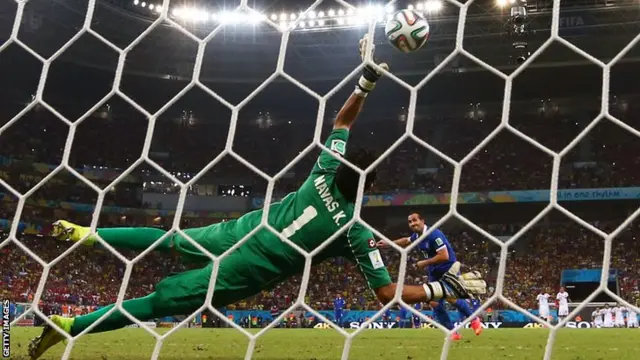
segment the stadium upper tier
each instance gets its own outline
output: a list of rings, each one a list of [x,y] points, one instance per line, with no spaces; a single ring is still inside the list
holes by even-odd
[[[206,47],[201,80],[213,82],[253,82],[263,80],[274,71],[280,49],[281,33],[266,24],[229,24],[224,25]],[[333,26],[314,31],[297,27],[289,39],[286,54],[285,71],[301,81],[338,80],[347,75],[359,62],[354,47],[367,26]],[[594,56],[605,59],[611,58],[638,33],[639,25],[632,17],[637,5],[631,1],[609,3],[563,1],[560,34]],[[162,22],[129,52],[124,72],[168,79],[190,79],[198,46],[196,42],[182,32]],[[26,6],[19,38],[43,56],[52,54],[80,29],[85,19],[86,0],[56,0],[49,2],[30,2]],[[408,56],[396,52],[387,44],[380,28],[376,35],[379,57],[391,63],[394,73],[414,84],[413,77],[423,77],[454,50],[459,12],[452,4],[442,3],[442,9],[427,14],[432,28],[429,44],[418,55]],[[510,12],[495,6],[494,1],[478,1],[468,9],[464,47],[489,64],[508,71],[514,64],[513,41],[518,40],[507,35],[505,28]],[[148,27],[159,14],[128,1],[97,1],[91,28],[118,47],[125,48]],[[115,53],[88,33],[62,55],[61,60],[112,71]],[[549,2],[529,2],[528,50],[532,52],[548,39],[551,21]],[[219,25],[215,20],[195,22],[180,16],[173,8],[168,15],[201,39]],[[538,66],[562,66],[585,61],[567,49],[552,49],[553,57],[540,62]],[[7,2],[0,5],[0,23],[12,24],[16,4]],[[297,13],[310,4],[294,3],[288,12],[285,5],[273,5],[264,10],[267,14],[271,12]],[[202,1],[202,9],[212,9],[206,14],[222,12],[218,4]],[[469,71],[480,69],[476,63],[464,62],[453,67]],[[7,31],[0,31],[0,39],[6,39],[11,31],[9,26]],[[321,5],[318,9],[329,13],[328,5]],[[175,2],[174,9],[181,10],[182,2]]]

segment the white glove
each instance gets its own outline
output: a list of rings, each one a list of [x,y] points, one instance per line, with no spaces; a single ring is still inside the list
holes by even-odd
[[[366,95],[375,88],[375,83],[383,74],[371,65],[365,65],[361,76],[356,87],[356,92],[366,97]],[[367,45],[370,43],[373,61],[377,62],[374,56],[375,50],[375,46],[367,34],[359,42],[359,52],[362,61],[365,61]],[[387,63],[378,63],[379,67],[387,71],[390,69]]]

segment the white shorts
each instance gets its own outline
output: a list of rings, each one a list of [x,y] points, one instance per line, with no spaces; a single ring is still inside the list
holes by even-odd
[[[624,319],[619,319],[621,320],[616,319],[615,321],[615,325],[617,326],[621,326],[624,327],[625,325]]]
[[[567,316],[569,314],[569,310],[568,306],[560,306],[558,311],[558,315],[561,316]]]
[[[605,320],[604,322],[604,326],[605,328],[609,328],[613,327],[613,321],[611,320]]]
[[[639,326],[637,318],[636,319],[630,318],[629,318],[627,323],[627,327],[630,328],[635,328]]]
[[[545,319],[549,317],[549,308],[540,308],[539,310],[539,314],[541,318]]]
[[[595,322],[594,320],[594,325],[599,328],[600,327],[604,326],[603,325],[603,324],[602,320],[596,320]]]

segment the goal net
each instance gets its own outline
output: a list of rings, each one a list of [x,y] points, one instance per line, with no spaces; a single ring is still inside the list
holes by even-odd
[[[0,183],[17,201],[16,211],[10,223],[10,233],[0,244],[0,248],[14,246],[22,250],[42,267],[42,274],[33,295],[33,303],[12,322],[14,326],[36,316],[46,318],[38,304],[43,295],[48,276],[53,267],[74,251],[81,244],[75,244],[50,261],[45,261],[19,239],[25,227],[21,224],[28,198],[62,170],[67,171],[98,194],[95,208],[92,213],[91,228],[95,232],[107,196],[113,187],[125,181],[137,165],[144,163],[175,184],[179,195],[175,214],[168,233],[178,232],[202,251],[207,253],[183,232],[182,223],[186,201],[200,178],[225,157],[232,158],[265,180],[268,185],[263,204],[265,211],[261,227],[274,231],[267,221],[269,205],[278,197],[275,193],[276,182],[286,177],[289,171],[315,149],[329,150],[323,144],[321,133],[326,118],[331,116],[326,105],[341,89],[352,86],[364,64],[375,66],[369,49],[366,62],[353,69],[349,75],[327,91],[319,92],[308,87],[286,71],[285,64],[293,32],[318,20],[316,11],[323,9],[328,0],[318,0],[312,3],[299,15],[285,18],[268,16],[253,8],[248,0],[240,0],[237,8],[228,10],[212,30],[201,36],[194,35],[180,18],[180,10],[169,0],[152,3],[133,1],[136,5],[145,7],[157,14],[157,18],[128,44],[121,46],[91,27],[98,0],[89,0],[83,24],[56,52],[44,57],[21,39],[21,25],[30,20],[25,17],[28,1],[16,0],[11,14],[12,24],[9,39],[0,45],[0,54],[13,46],[19,47],[41,63],[42,69],[33,98],[13,117],[0,128],[0,134],[4,134],[17,124],[24,115],[37,108],[44,108],[65,123],[70,129],[59,166],[27,189],[20,190],[2,178]],[[475,230],[500,249],[495,288],[491,295],[475,313],[480,314],[498,301],[551,329],[543,358],[550,359],[557,331],[578,314],[599,293],[604,292],[621,304],[640,311],[607,288],[607,277],[603,276],[596,291],[577,307],[573,307],[565,321],[554,325],[532,314],[504,295],[507,255],[516,242],[553,209],[558,211],[604,240],[604,254],[601,266],[603,274],[608,274],[611,262],[612,241],[640,214],[638,209],[611,232],[605,232],[575,215],[558,202],[558,184],[562,158],[600,122],[610,122],[636,136],[640,136],[638,131],[610,114],[610,69],[623,58],[640,39],[639,34],[609,61],[599,60],[559,35],[560,21],[560,0],[553,1],[549,39],[532,53],[517,59],[517,68],[509,74],[483,61],[465,48],[465,29],[469,9],[475,1],[462,2],[447,0],[446,4],[459,10],[454,50],[439,60],[439,64],[416,84],[408,84],[392,70],[384,76],[408,92],[409,100],[403,116],[404,132],[368,169],[357,169],[361,177],[354,218],[319,248],[307,253],[280,234],[276,234],[307,259],[297,298],[268,325],[257,332],[248,332],[207,303],[173,329],[161,335],[152,330],[149,325],[133,317],[121,307],[135,264],[149,254],[164,238],[132,259],[128,259],[102,240],[98,240],[105,248],[122,262],[122,281],[114,309],[127,315],[132,321],[155,337],[157,342],[151,358],[158,358],[164,341],[180,328],[185,327],[203,310],[214,314],[250,340],[245,359],[250,359],[254,355],[257,341],[267,332],[278,325],[286,314],[302,309],[329,324],[345,338],[341,359],[349,359],[353,340],[369,325],[381,318],[386,310],[398,305],[410,308],[411,313],[447,333],[443,327],[402,301],[397,291],[394,301],[382,308],[355,331],[347,331],[304,302],[311,276],[311,259],[355,222],[366,224],[380,238],[390,240],[361,217],[364,176],[382,164],[390,153],[399,148],[403,140],[410,139],[442,159],[454,169],[447,213],[430,227],[431,231],[448,221],[454,219]],[[461,173],[466,164],[501,132],[509,132],[553,159],[548,204],[530,221],[507,240],[499,239],[458,212]],[[555,152],[510,124],[510,111],[513,83],[551,44],[559,44],[598,68],[602,75],[600,110],[598,116],[566,146]],[[425,88],[436,75],[449,69],[457,57],[463,57],[505,82],[500,124],[460,160],[456,160],[414,134],[418,93]],[[284,79],[318,102],[313,140],[284,168],[272,176],[239,155],[233,143],[244,141],[235,135],[240,111],[277,78]],[[228,110],[231,119],[223,151],[196,173],[186,178],[166,170],[149,155],[157,119],[193,88],[202,90]],[[228,19],[244,19],[248,22],[262,24],[278,34],[280,45],[274,72],[252,91],[237,102],[230,101],[205,85],[200,78],[207,45],[219,35]],[[78,129],[88,116],[104,108],[108,100],[115,94],[149,121],[143,137],[142,154],[132,166],[118,175],[106,186],[98,186],[69,165],[70,150]],[[131,51],[156,29],[165,26],[173,27],[198,47],[191,71],[179,71],[189,83],[167,102],[160,105],[156,111],[150,111],[121,90],[124,68]],[[43,98],[53,62],[88,33],[117,55],[117,63],[111,87],[105,96],[76,118],[65,116]],[[335,0],[332,4],[360,17],[348,18],[338,25],[348,26],[358,22],[371,38],[380,38],[381,22],[376,9],[363,10],[344,0]],[[400,264],[396,279],[401,289],[408,271],[407,260],[416,244],[400,250]],[[218,257],[208,254],[216,265],[209,288],[208,303],[213,294],[218,263],[230,252],[243,244],[247,237],[231,250]],[[69,358],[72,348],[78,339],[98,324],[94,324],[82,334],[69,338],[63,359]],[[447,359],[451,344],[450,335],[445,338],[440,358]],[[392,1],[379,4],[380,8],[401,6]],[[183,121],[190,122],[190,114],[184,114]],[[466,326],[471,319],[466,319],[458,328]],[[422,2],[416,10],[428,6]],[[49,325],[57,327],[47,319]]]

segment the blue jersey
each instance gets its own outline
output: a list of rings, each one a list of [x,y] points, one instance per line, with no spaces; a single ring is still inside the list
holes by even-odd
[[[402,319],[406,319],[408,316],[408,310],[403,306],[401,306],[400,313],[400,318]]]
[[[472,311],[476,311],[477,309],[481,307],[481,301],[479,299],[475,298],[470,300],[471,304],[471,309]]]
[[[435,229],[424,239],[419,243],[418,247],[425,258],[431,258],[436,256],[437,252],[443,248],[447,249],[449,256],[449,260],[443,263],[431,265],[429,266],[428,271],[430,277],[439,277],[448,271],[455,262],[457,262],[455,253],[451,245],[445,235],[439,229]],[[413,233],[409,238],[412,243],[418,239],[423,234]],[[427,227],[425,226],[423,233],[427,231]]]
[[[334,303],[334,309],[337,310],[341,310],[344,308],[345,302],[343,298],[335,298]]]

